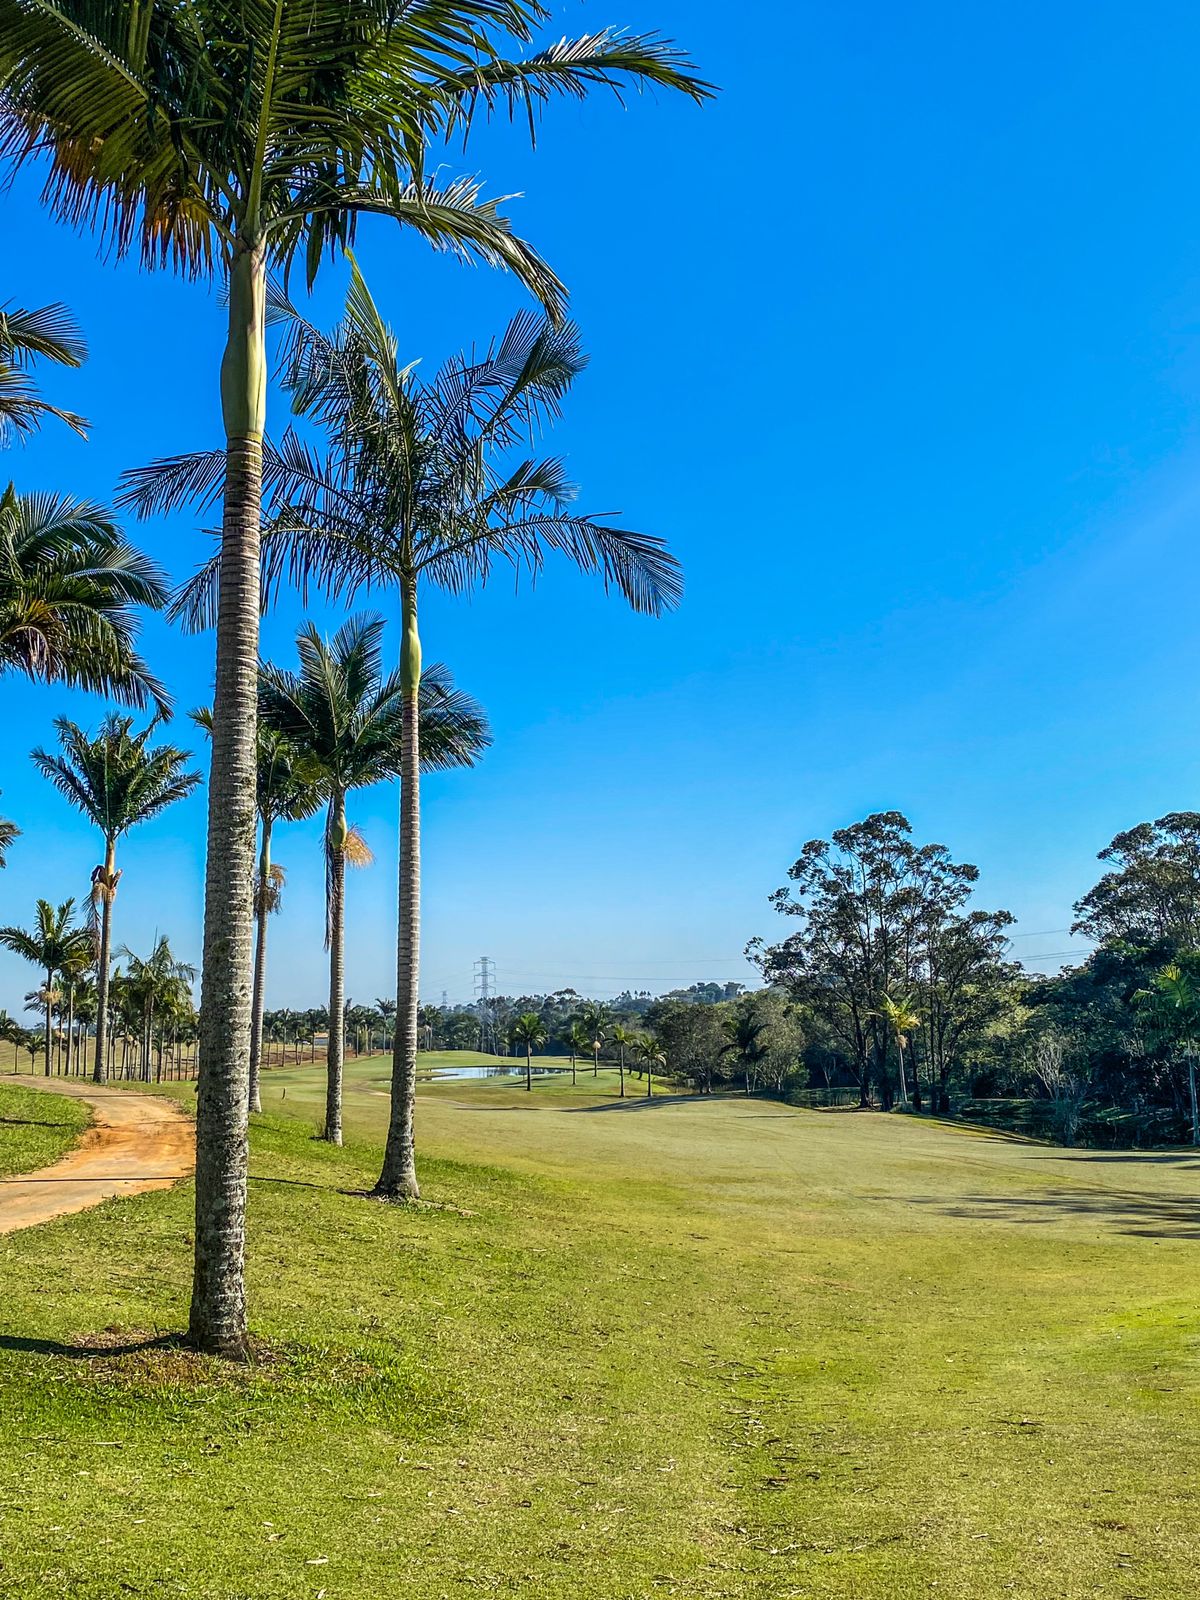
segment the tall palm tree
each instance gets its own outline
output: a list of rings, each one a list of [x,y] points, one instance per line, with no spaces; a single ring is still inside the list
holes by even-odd
[[[626,1093],[625,1082],[625,1067],[627,1051],[631,1048],[636,1037],[635,1032],[621,1024],[617,1023],[611,1026],[609,1035],[612,1042],[617,1048],[618,1054],[620,1081],[619,1097],[624,1098]]]
[[[41,399],[29,370],[33,362],[40,359],[73,368],[81,366],[87,355],[86,343],[68,308],[56,303],[33,309],[18,308],[10,302],[0,307],[0,449],[9,444],[17,436],[33,433],[47,416],[58,418],[81,435],[86,435],[87,422],[75,413],[58,408]]]
[[[609,1016],[606,1008],[594,1002],[587,1002],[580,1008],[579,1021],[589,1041],[589,1047],[593,1057],[594,1077],[598,1076],[599,1055],[609,1026]]]
[[[899,1063],[899,1083],[901,1104],[907,1106],[909,1102],[905,1056],[906,1049],[913,1034],[920,1026],[921,1016],[909,998],[904,996],[895,997],[884,995],[880,1005],[880,1013],[888,1033],[896,1041]],[[919,1084],[916,1088],[916,1110],[920,1111]]]
[[[0,945],[41,969],[45,975],[45,983],[40,995],[44,1012],[46,1047],[45,1076],[50,1076],[51,1064],[50,1044],[53,1037],[52,1014],[60,996],[54,984],[57,976],[95,958],[94,939],[88,928],[74,925],[75,902],[72,897],[55,907],[44,899],[37,900],[34,929],[28,930],[13,926],[0,927]]]
[[[329,436],[329,451],[319,458],[291,432],[266,449],[264,478],[270,511],[262,542],[265,599],[287,578],[317,583],[339,598],[380,583],[397,591],[403,632],[401,659],[409,716],[408,759],[402,772],[397,970],[397,1022],[393,1052],[392,1110],[384,1166],[375,1192],[388,1199],[418,1196],[413,1136],[419,1001],[420,863],[420,768],[415,699],[422,654],[417,603],[423,586],[459,593],[487,580],[495,564],[536,572],[549,552],[558,552],[620,590],[636,610],[656,614],[676,603],[680,593],[679,568],[660,541],[579,513],[572,503],[575,491],[558,459],[527,459],[528,436],[555,415],[584,362],[577,331],[525,313],[513,319],[501,340],[482,357],[460,355],[427,383],[400,362],[397,343],[353,262],[344,322],[329,338],[304,321],[281,295],[274,302],[290,330],[287,372],[296,410],[322,423]],[[143,514],[171,508],[190,496],[201,500],[220,482],[223,458],[212,452],[163,462],[130,475],[125,498]],[[172,609],[192,626],[218,625],[225,560],[220,553],[185,587]]]
[[[92,870],[92,908],[99,922],[99,948],[97,958],[98,993],[93,1078],[98,1084],[107,1081],[107,1018],[111,957],[112,909],[122,871],[116,868],[116,843],[133,828],[156,817],[170,805],[190,794],[201,780],[199,772],[185,770],[191,753],[168,743],[152,746],[149,742],[158,722],[157,717],[137,735],[132,730],[133,718],[110,714],[93,736],[65,717],[55,721],[61,751],[52,755],[38,747],[31,757],[44,776],[100,831],[104,842],[104,861]]]
[[[346,864],[363,860],[363,841],[347,824],[346,799],[351,791],[393,777],[400,769],[408,732],[407,701],[401,672],[383,676],[381,661],[383,622],[381,618],[359,617],[348,620],[331,640],[325,640],[311,623],[296,635],[300,667],[296,674],[267,664],[261,671],[259,707],[262,723],[290,740],[318,776],[327,807],[325,837],[327,911],[326,940],[331,955],[325,1139],[341,1144],[341,1102],[344,1037],[344,885]],[[426,743],[420,756],[426,770],[471,765],[490,739],[483,714],[473,702],[454,689],[446,669],[435,666],[422,675],[420,721]]]
[[[668,1064],[666,1054],[659,1042],[650,1034],[640,1034],[636,1040],[635,1053],[644,1066],[647,1081],[646,1090],[646,1098],[650,1100],[653,1096],[653,1074],[656,1069],[664,1073]]]
[[[768,1054],[763,1038],[769,1028],[769,1020],[756,1014],[753,999],[738,1007],[735,1013],[722,1019],[723,1030],[729,1039],[720,1053],[732,1055],[742,1066],[744,1078],[744,1092],[748,1098],[751,1094],[752,1069]]]
[[[151,1075],[151,1058],[155,1019],[178,1005],[185,995],[190,999],[191,986],[197,976],[195,967],[176,959],[166,935],[158,936],[149,957],[140,957],[124,945],[118,953],[127,961],[125,975],[131,997],[141,1011],[141,1078],[148,1082]]]
[[[301,751],[279,731],[260,724],[257,733],[256,806],[259,834],[259,847],[254,899],[256,929],[255,933],[248,1087],[249,1110],[261,1113],[260,1085],[267,962],[268,918],[281,910],[286,873],[271,857],[274,826],[283,821],[300,821],[312,815],[321,805],[320,790],[308,771]],[[210,734],[212,729],[212,709],[202,707],[192,713],[193,719]]]
[[[310,286],[324,257],[350,245],[360,214],[382,214],[412,229],[436,248],[510,268],[551,308],[561,303],[560,282],[470,179],[436,187],[425,180],[425,149],[499,106],[533,119],[554,94],[584,97],[592,85],[659,84],[704,100],[710,93],[669,41],[605,31],[512,61],[505,51],[525,45],[551,13],[542,0],[444,0],[398,9],[393,0],[275,0],[271,6],[232,6],[225,0],[146,6],[143,0],[0,0],[0,156],[18,164],[49,155],[46,198],[59,216],[102,228],[119,253],[138,247],[147,264],[172,264],[191,276],[219,272],[228,290],[229,330],[220,376],[225,447],[222,543],[227,557],[220,601],[208,839],[196,1187],[197,1220],[190,1338],[205,1349],[240,1357],[245,1351],[244,1239],[250,951],[253,908],[255,670],[258,654],[260,490],[266,407],[266,273],[302,257]]]
[[[577,1056],[591,1053],[592,1041],[592,1036],[581,1021],[577,1019],[571,1022],[569,1030],[569,1039],[571,1055],[572,1082],[574,1086],[577,1082]]]
[[[20,828],[14,823],[7,819],[0,818],[0,868],[7,867],[7,853],[21,833]]]
[[[543,1018],[536,1012],[528,1012],[515,1017],[509,1027],[509,1041],[511,1045],[524,1047],[526,1060],[525,1079],[526,1090],[532,1092],[532,1053],[535,1048],[540,1048],[546,1041],[547,1033]]]
[[[18,495],[11,484],[0,495],[0,673],[15,671],[38,680],[60,682],[106,694],[138,708],[153,703],[160,711],[169,708],[169,696],[135,651],[138,607],[161,609],[168,595],[164,578],[156,565],[126,542],[108,510],[90,503],[44,494]]]

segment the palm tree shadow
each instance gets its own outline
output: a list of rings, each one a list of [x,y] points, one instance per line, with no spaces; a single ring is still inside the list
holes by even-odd
[[[909,1196],[911,1203],[932,1207],[948,1217],[977,1220],[981,1217],[994,1221],[1028,1225],[1051,1224],[1065,1220],[1093,1219],[1119,1233],[1133,1237],[1200,1241],[1200,1198],[1149,1195],[1135,1191],[1084,1191],[1063,1187],[1033,1195],[969,1194],[952,1203],[937,1197]]]
[[[686,1094],[656,1094],[652,1099],[644,1096],[628,1096],[623,1100],[618,1098],[601,1104],[563,1108],[567,1114],[628,1111],[651,1109],[695,1101],[708,1097]]]
[[[81,1360],[128,1356],[148,1351],[186,1348],[182,1336],[174,1334],[141,1336],[111,1343],[84,1337],[72,1342],[18,1335],[0,1335],[0,1350]]]

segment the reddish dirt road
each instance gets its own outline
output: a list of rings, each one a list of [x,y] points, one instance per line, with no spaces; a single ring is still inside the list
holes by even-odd
[[[0,1077],[0,1082],[7,1081],[63,1094],[85,1101],[94,1108],[94,1123],[74,1148],[53,1165],[31,1174],[0,1179],[0,1235],[90,1208],[109,1198],[166,1188],[192,1172],[194,1164],[194,1130],[191,1121],[169,1100],[62,1079],[42,1079],[31,1085],[29,1078]]]

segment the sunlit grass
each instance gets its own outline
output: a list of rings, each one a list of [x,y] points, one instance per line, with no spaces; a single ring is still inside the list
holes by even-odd
[[[1198,1165],[1191,1157],[1062,1152],[875,1115],[805,1113],[743,1099],[616,1101],[614,1074],[570,1080],[455,1082],[421,1090],[418,1128],[428,1208],[388,1209],[357,1196],[375,1177],[387,1111],[385,1063],[365,1060],[349,1068],[345,1151],[312,1140],[321,1102],[320,1070],[272,1072],[253,1140],[250,1286],[261,1364],[232,1374],[169,1349],[97,1352],[182,1327],[190,1276],[191,1187],[122,1202],[2,1241],[5,1337],[0,1346],[0,1595],[105,1599],[117,1594],[235,1600],[513,1595],[593,1600],[949,1597],[1190,1597],[1196,1560]]]

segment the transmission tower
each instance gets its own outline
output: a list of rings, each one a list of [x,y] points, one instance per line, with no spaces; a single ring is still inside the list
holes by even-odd
[[[479,1022],[479,1051],[484,1054],[497,1055],[494,1018],[491,1001],[495,992],[495,964],[489,956],[483,956],[474,963],[474,992],[476,996],[476,1006]]]

